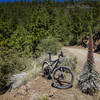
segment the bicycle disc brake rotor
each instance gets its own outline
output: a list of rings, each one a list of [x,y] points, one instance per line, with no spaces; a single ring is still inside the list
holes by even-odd
[[[64,80],[65,79],[65,75],[63,73],[59,73],[58,76],[59,81],[60,80]]]
[[[67,77],[68,73],[66,73],[66,71],[64,69],[62,70],[63,69],[59,70],[58,75],[56,77],[56,84],[59,86],[65,86],[70,83],[70,79]],[[57,73],[56,72],[56,74],[57,74]]]

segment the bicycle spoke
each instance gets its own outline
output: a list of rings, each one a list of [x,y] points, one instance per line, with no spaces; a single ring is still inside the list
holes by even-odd
[[[52,77],[54,77],[54,81],[56,85],[56,87],[61,88],[66,88],[70,86],[71,86],[73,80],[72,77],[73,79],[72,75],[73,75],[71,71],[69,71],[71,70],[64,67],[60,68],[57,68],[59,69],[55,70],[54,76]]]

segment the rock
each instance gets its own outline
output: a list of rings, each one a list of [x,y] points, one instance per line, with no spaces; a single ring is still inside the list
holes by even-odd
[[[25,72],[21,72],[23,73],[13,75],[10,80],[11,80],[12,85],[11,83],[11,89],[14,89],[18,87],[22,84],[24,78],[26,77],[27,73]]]

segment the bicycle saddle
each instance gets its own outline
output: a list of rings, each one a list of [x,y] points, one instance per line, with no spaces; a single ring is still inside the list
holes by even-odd
[[[48,52],[48,54],[52,54],[52,52]]]

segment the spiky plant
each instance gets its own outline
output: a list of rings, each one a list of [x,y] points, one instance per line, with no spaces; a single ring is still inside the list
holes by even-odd
[[[87,60],[83,67],[82,71],[80,73],[78,80],[78,85],[82,92],[92,95],[98,91],[99,89],[100,91],[100,75],[95,69],[95,64],[93,54],[93,41],[92,34],[90,34],[89,43],[88,47],[88,51]]]
[[[92,70],[94,66],[94,62],[93,51],[93,38],[91,33],[90,36],[89,41],[88,50],[87,63],[90,70]]]

